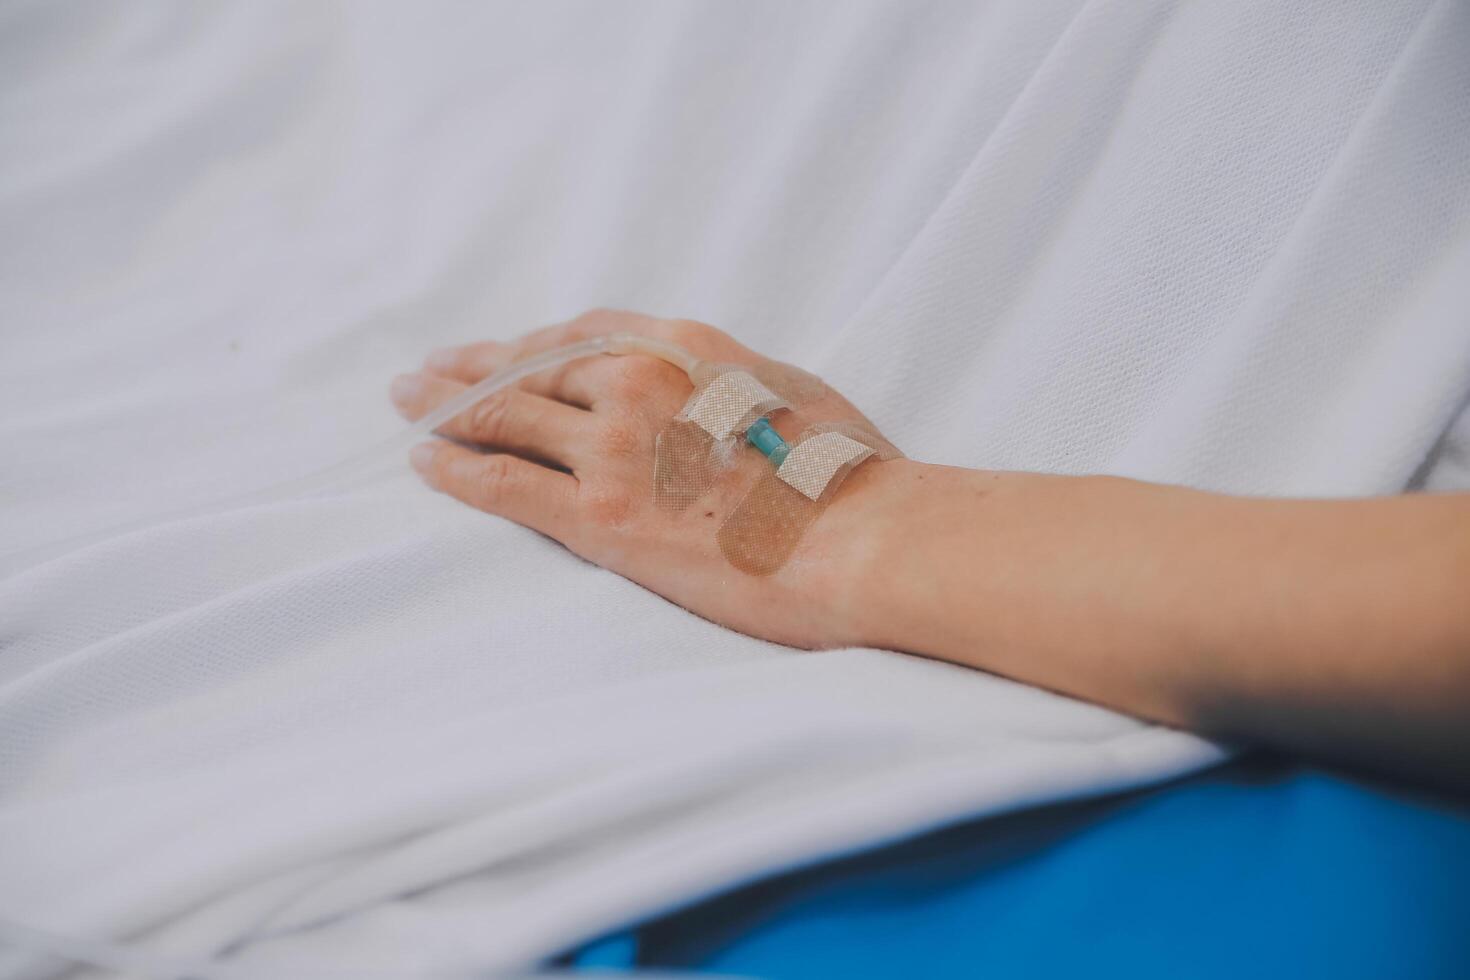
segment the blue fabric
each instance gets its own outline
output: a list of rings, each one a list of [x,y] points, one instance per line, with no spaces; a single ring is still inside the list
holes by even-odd
[[[1466,978],[1470,969],[1470,807],[1304,768],[1249,760],[1168,787],[1101,803],[1059,807],[976,823],[760,883],[623,934],[619,962],[769,977],[954,977],[1305,978]]]
[[[605,937],[582,948],[575,956],[575,965],[580,968],[590,970],[631,969],[636,967],[639,947],[639,936],[633,932],[624,932]]]

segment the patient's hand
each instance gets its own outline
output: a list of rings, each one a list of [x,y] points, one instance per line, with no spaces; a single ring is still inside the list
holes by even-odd
[[[442,429],[441,433],[476,450],[443,439],[419,446],[411,456],[415,467],[432,486],[486,512],[519,522],[560,542],[576,554],[623,575],[705,617],[750,634],[793,645],[823,647],[861,642],[857,622],[849,610],[853,584],[868,558],[869,536],[862,531],[882,511],[878,483],[893,483],[908,461],[871,462],[858,466],[779,572],[762,577],[742,573],[728,564],[716,542],[716,529],[769,462],[749,448],[704,497],[675,515],[653,505],[652,484],[655,437],[688,400],[693,387],[681,370],[650,356],[630,355],[585,357],[491,396]],[[712,326],[599,310],[507,343],[486,342],[442,351],[430,356],[423,371],[396,378],[391,395],[401,413],[414,420],[465,388],[522,357],[600,334],[628,331],[671,342],[708,361],[752,365],[764,359]],[[823,398],[774,415],[772,423],[790,442],[811,422],[863,419],[851,404],[829,389]]]
[[[756,636],[800,646],[867,645],[910,651],[983,668],[1167,722],[1470,785],[1470,759],[1460,749],[1470,734],[1470,604],[1463,601],[1470,570],[1470,494],[1417,494],[1367,500],[1313,501],[1234,497],[1121,479],[990,472],[895,460],[859,465],[775,575],[754,576],[731,567],[716,542],[717,528],[768,462],[749,449],[699,502],[674,515],[654,506],[651,491],[655,437],[693,390],[683,372],[649,356],[588,357],[496,395],[454,421],[444,434],[484,452],[441,440],[415,449],[413,463],[431,485],[487,512],[522,524],[712,620]],[[433,356],[424,371],[397,379],[392,394],[401,411],[412,419],[518,357],[607,332],[638,332],[677,344],[708,361],[756,364],[762,359],[711,326],[599,311],[507,344],[477,344]],[[862,418],[849,402],[831,392],[771,421],[789,441],[812,422]]]

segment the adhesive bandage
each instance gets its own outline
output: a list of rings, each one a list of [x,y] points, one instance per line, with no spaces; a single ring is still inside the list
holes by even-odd
[[[751,367],[702,362],[689,375],[696,388],[682,409],[656,437],[652,496],[659,509],[678,513],[711,489],[719,474],[733,466],[738,457],[740,437],[758,420],[779,411],[792,409],[823,397],[827,389],[815,376],[778,362],[767,362]]]
[[[856,421],[817,423],[807,428],[795,444],[788,444],[771,423],[768,416],[820,399],[828,390],[817,377],[774,361],[750,367],[703,363],[690,374],[696,388],[684,407],[656,437],[652,493],[657,507],[678,513],[708,492],[722,473],[737,464],[742,442],[766,457],[766,465],[716,532],[722,554],[738,569],[756,575],[770,575],[785,564],[808,527],[817,519],[849,472],[870,458],[888,459],[902,455],[867,424]]]
[[[824,511],[849,473],[869,458],[892,459],[902,454],[864,423],[851,421],[838,423],[819,423],[808,428],[795,444],[775,451],[780,457],[779,465],[765,471],[730,513],[716,533],[722,554],[734,567],[753,575],[770,575],[785,565],[806,531]],[[766,453],[774,463],[776,455]]]

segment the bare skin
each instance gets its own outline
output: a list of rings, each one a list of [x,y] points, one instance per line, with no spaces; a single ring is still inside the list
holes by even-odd
[[[763,462],[754,454],[687,511],[672,516],[651,504],[653,438],[691,394],[681,371],[650,357],[587,358],[492,397],[443,431],[486,452],[439,440],[416,448],[411,461],[429,485],[486,512],[524,524],[710,620],[749,634],[799,647],[874,646],[930,656],[1005,675],[1165,723],[1452,786],[1470,786],[1470,494],[1419,495],[1339,501],[1242,498],[1108,477],[1067,477],[971,470],[898,460],[859,466],[780,571],[762,578],[734,570],[716,547],[715,531]],[[599,310],[508,344],[482,343],[435,353],[422,371],[397,378],[391,393],[400,412],[412,419],[519,357],[604,333],[628,331],[671,341],[708,360],[752,364],[763,359],[712,326]],[[849,402],[835,394],[772,421],[789,440],[813,421],[863,418]]]

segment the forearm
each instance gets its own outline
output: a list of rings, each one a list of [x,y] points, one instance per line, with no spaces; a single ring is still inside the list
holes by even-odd
[[[979,667],[1172,724],[1398,769],[1464,774],[1470,734],[1470,504],[1464,496],[1423,496],[1354,501],[1292,501],[1230,497],[1126,480],[983,472],[905,463],[894,466],[873,488],[901,517],[878,530],[853,610],[865,641]]]
[[[904,650],[983,668],[1165,722],[1446,778],[1455,770],[1466,783],[1470,693],[1470,495],[1335,502],[1247,500],[1123,480],[970,471],[897,460],[861,464],[770,574],[747,574],[732,566],[717,531],[744,499],[752,470],[733,469],[714,482],[696,507],[673,511],[656,504],[652,486],[658,435],[691,396],[689,374],[655,357],[585,358],[498,395],[442,430],[454,439],[419,446],[411,459],[429,484],[489,513],[523,523],[715,622],[771,640],[809,648],[862,643]],[[595,310],[510,344],[485,343],[438,353],[425,371],[398,378],[392,394],[405,415],[416,419],[523,358],[615,332],[642,335],[710,363],[762,365],[759,356],[707,325]],[[778,412],[773,423],[789,441],[814,422],[864,423],[854,406],[829,389],[794,412]]]

